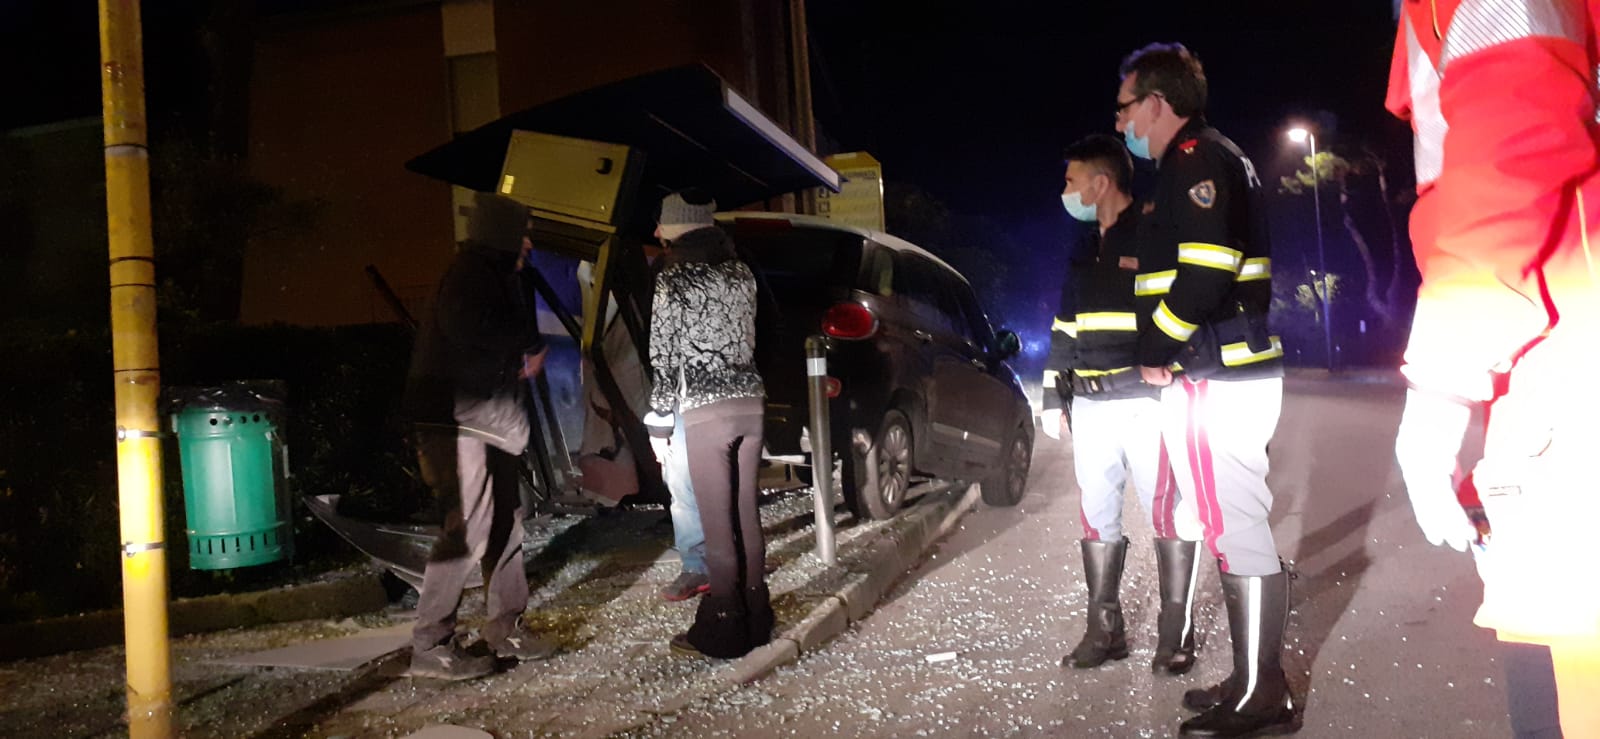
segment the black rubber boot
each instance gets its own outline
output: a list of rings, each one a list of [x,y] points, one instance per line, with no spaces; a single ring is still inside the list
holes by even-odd
[[[1223,685],[1212,689],[1221,701],[1201,714],[1183,722],[1180,728],[1181,736],[1224,737],[1248,737],[1289,734],[1299,731],[1300,723],[1281,664],[1283,638],[1287,615],[1288,574],[1281,572],[1269,576],[1249,577],[1222,573],[1221,580],[1228,611],[1233,660],[1233,673]]]
[[[1158,625],[1158,639],[1155,656],[1152,661],[1152,671],[1178,675],[1188,672],[1195,664],[1195,640],[1193,626],[1193,598],[1198,578],[1199,564],[1197,557],[1198,542],[1175,539],[1157,538],[1154,543],[1157,557],[1161,603]]]
[[[1125,659],[1129,653],[1125,635],[1124,621],[1119,599],[1120,581],[1126,557],[1128,539],[1124,537],[1114,542],[1082,539],[1081,545],[1085,577],[1089,593],[1089,602],[1086,633],[1074,650],[1062,660],[1064,665],[1080,669],[1097,667],[1109,660]]]

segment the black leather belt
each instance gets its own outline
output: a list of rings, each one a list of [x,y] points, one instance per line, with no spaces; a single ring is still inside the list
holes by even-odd
[[[1070,382],[1074,395],[1079,397],[1102,398],[1157,397],[1160,389],[1144,382],[1137,367],[1108,374],[1084,377],[1075,373],[1071,375]]]

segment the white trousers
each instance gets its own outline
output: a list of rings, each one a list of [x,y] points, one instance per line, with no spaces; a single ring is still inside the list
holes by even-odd
[[[1144,511],[1148,512],[1157,537],[1197,540],[1202,532],[1192,502],[1186,506],[1180,505],[1172,468],[1162,442],[1161,423],[1161,402],[1153,398],[1134,398],[1107,400],[1076,397],[1072,398],[1072,434],[1075,474],[1081,493],[1081,520],[1085,539],[1116,541],[1122,537],[1123,491],[1130,476]]]
[[[1193,503],[1203,528],[1206,549],[1217,558],[1222,572],[1250,577],[1276,574],[1281,568],[1268,519],[1274,498],[1266,483],[1268,468],[1267,445],[1273,435],[1282,409],[1283,379],[1277,378],[1237,381],[1176,379],[1161,392],[1162,431],[1182,500]]]

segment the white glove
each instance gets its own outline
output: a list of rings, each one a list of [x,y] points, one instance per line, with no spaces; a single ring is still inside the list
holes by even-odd
[[[1457,459],[1471,416],[1471,407],[1444,396],[1413,389],[1409,391],[1396,442],[1396,455],[1417,522],[1427,540],[1433,545],[1445,545],[1464,553],[1478,535],[1455,494],[1461,477]]]
[[[1058,408],[1042,410],[1040,416],[1043,433],[1055,440],[1060,440],[1062,435],[1061,430],[1063,418],[1063,414],[1062,409]]]
[[[650,438],[650,445],[655,458],[659,464],[665,464],[670,453],[670,439],[652,436]]]

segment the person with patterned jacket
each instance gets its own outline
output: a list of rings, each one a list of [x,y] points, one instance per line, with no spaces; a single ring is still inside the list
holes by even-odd
[[[1130,477],[1155,530],[1161,604],[1153,671],[1181,675],[1194,666],[1193,591],[1198,576],[1197,541],[1200,527],[1192,505],[1179,507],[1172,472],[1161,438],[1159,388],[1144,382],[1136,365],[1137,325],[1133,288],[1141,214],[1130,193],[1134,165],[1122,141],[1102,133],[1084,139],[1067,148],[1063,206],[1076,219],[1098,225],[1089,260],[1075,264],[1071,289],[1077,303],[1068,321],[1056,320],[1064,338],[1073,338],[1070,370],[1058,382],[1070,388],[1074,468],[1081,495],[1080,517],[1085,535],[1080,543],[1090,602],[1086,634],[1062,663],[1077,668],[1090,668],[1129,656],[1118,590],[1129,543],[1122,526],[1123,490]]]
[[[775,621],[765,580],[765,544],[759,516],[757,479],[763,442],[765,386],[754,362],[757,283],[750,267],[736,257],[732,239],[714,223],[715,201],[700,191],[688,190],[664,198],[656,234],[666,247],[665,265],[656,278],[648,353],[654,378],[647,421],[658,460],[673,452],[685,454],[704,533],[709,590],[699,604],[692,627],[670,641],[674,651],[733,659],[769,642]],[[676,416],[681,416],[684,450],[669,449]]]

